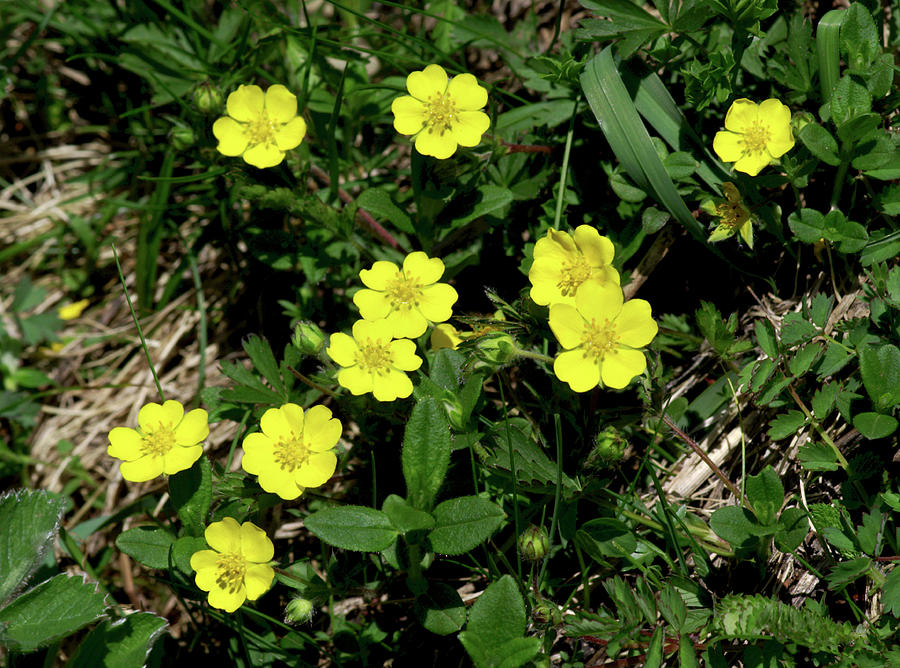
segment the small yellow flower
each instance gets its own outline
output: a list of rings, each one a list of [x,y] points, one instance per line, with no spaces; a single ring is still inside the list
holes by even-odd
[[[226,517],[221,521],[212,523],[205,529],[205,539],[212,549],[196,551],[190,559],[190,566],[196,571],[195,583],[202,590],[208,592],[208,602],[212,606],[230,613],[235,611],[247,600],[254,601],[269,589],[274,579],[274,570],[268,563],[274,556],[274,545],[264,531],[251,522],[240,524],[232,517]]]
[[[722,188],[726,199],[715,204],[712,212],[721,220],[710,236],[708,242],[715,242],[729,238],[738,232],[749,248],[753,249],[753,231],[750,210],[743,204],[741,194],[733,183],[723,181]]]
[[[190,468],[202,454],[202,442],[209,434],[207,411],[200,409],[194,409],[185,415],[183,405],[177,401],[169,400],[162,405],[150,403],[141,408],[138,415],[139,430],[122,427],[113,428],[108,435],[109,445],[107,451],[110,456],[123,460],[120,467],[123,478],[133,483],[149,480],[164,473],[170,475]]]
[[[60,319],[65,320],[71,320],[79,318],[90,302],[86,299],[83,299],[58,308],[58,314]]]
[[[297,147],[302,141],[306,133],[306,124],[302,117],[297,116],[297,98],[282,85],[276,84],[264,91],[257,85],[242,85],[228,96],[226,104],[227,116],[217,119],[213,125],[213,133],[219,141],[217,150],[225,156],[241,156],[245,162],[259,168],[273,167],[281,163],[287,151]]]
[[[444,265],[439,258],[429,258],[424,252],[416,251],[406,256],[401,270],[392,262],[377,260],[369,270],[360,271],[360,279],[368,287],[355,293],[353,300],[365,320],[386,319],[391,328],[393,336],[397,338],[415,338],[424,333],[429,322],[443,322],[451,317],[453,305],[459,296],[453,287],[445,283],[437,283],[444,271]]]
[[[433,350],[438,350],[444,348],[448,348],[456,350],[458,346],[464,339],[460,332],[452,325],[448,323],[443,323],[436,326],[432,331],[430,338],[430,344]]]
[[[599,284],[608,283],[619,285],[620,279],[618,272],[611,266],[614,254],[614,244],[591,226],[581,225],[575,229],[574,234],[552,229],[548,230],[546,236],[536,242],[533,255],[534,260],[529,271],[529,279],[532,284],[530,295],[534,302],[540,305],[551,305],[557,303],[574,304],[576,292],[580,286],[588,282]]]
[[[659,330],[651,315],[651,306],[646,300],[634,299],[623,304],[622,290],[616,284],[587,282],[577,292],[574,306],[569,304],[554,304],[550,306],[549,321],[551,329],[564,350],[554,360],[554,371],[559,379],[569,384],[573,391],[586,392],[601,383],[612,388],[621,389],[646,369],[646,357],[638,348],[649,344]]]
[[[417,370],[422,365],[422,359],[415,354],[415,343],[408,339],[392,340],[392,327],[384,320],[374,321],[358,320],[352,327],[352,337],[342,333],[332,334],[326,352],[330,358],[343,368],[338,373],[338,383],[356,396],[371,391],[377,400],[385,402],[410,396],[414,387],[405,372]]]
[[[725,120],[725,130],[717,132],[713,142],[713,149],[723,161],[734,162],[733,169],[755,176],[766,166],[779,158],[795,145],[790,123],[791,113],[789,108],[776,99],[768,99],[758,105],[745,97],[735,101],[727,113]]]
[[[314,406],[305,413],[301,407],[291,402],[280,407],[267,410],[261,418],[261,432],[249,434],[243,441],[244,454],[241,463],[242,468],[249,473],[258,476],[259,484],[265,491],[276,494],[286,500],[294,499],[301,495],[305,488],[322,486],[333,474],[338,460],[332,449],[336,444],[342,432],[341,422],[332,416],[331,410],[323,406]]]
[[[467,73],[458,75],[449,80],[445,71],[440,65],[430,64],[422,71],[414,71],[407,77],[406,86],[410,95],[397,98],[392,102],[392,111],[395,117],[393,125],[397,132],[404,135],[414,135],[415,148],[421,154],[445,160],[454,154],[458,146],[475,147],[490,124],[489,116],[481,111],[487,102],[487,91],[479,85],[475,77]]]

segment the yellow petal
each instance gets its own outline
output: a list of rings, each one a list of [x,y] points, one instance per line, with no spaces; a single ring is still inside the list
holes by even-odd
[[[302,117],[297,116],[286,124],[277,129],[274,135],[277,148],[282,151],[286,151],[296,148],[302,141],[305,136],[307,127],[305,122]]]
[[[138,421],[141,431],[147,434],[162,428],[167,429],[174,429],[177,424],[182,420],[183,414],[183,407],[178,401],[170,400],[161,405],[152,402],[147,404],[140,409],[138,417]]]
[[[294,403],[287,403],[280,407],[280,411],[284,417],[286,421],[292,438],[297,437],[302,434],[304,429],[305,417],[303,409],[298,405]]]
[[[789,123],[783,125],[770,127],[770,135],[769,140],[766,145],[767,150],[773,158],[778,158],[794,147],[795,141]]]
[[[276,146],[272,144],[257,144],[249,147],[242,155],[243,159],[249,164],[258,168],[263,169],[275,166],[281,163],[284,159],[285,153]]]
[[[325,352],[336,364],[345,367],[349,367],[356,364],[356,356],[359,351],[359,347],[353,338],[344,333],[335,333],[330,336],[330,342]]]
[[[111,430],[108,436],[109,444],[107,448],[107,454],[120,460],[129,461],[135,460],[144,455],[142,446],[143,438],[136,430],[123,427],[116,427]]]
[[[751,176],[755,176],[772,161],[767,152],[759,152],[761,153],[750,154],[743,157],[736,162],[733,166],[734,170],[746,173]]]
[[[472,111],[482,109],[487,103],[488,95],[487,90],[479,85],[477,80],[472,74],[464,73],[455,76],[450,80],[447,91],[458,109],[462,111]]]
[[[456,121],[451,125],[451,130],[453,138],[460,146],[469,147],[477,146],[481,142],[482,136],[490,126],[490,119],[487,114],[479,111],[462,111],[457,114]]]
[[[564,261],[578,255],[578,250],[574,240],[571,234],[565,231],[556,230],[551,228],[547,232],[546,236],[536,242],[535,251],[535,257],[546,257]]]
[[[226,591],[217,585],[211,589],[208,595],[208,601],[211,606],[225,611],[229,613],[236,611],[243,603],[246,599],[246,592],[243,586],[239,587],[235,592]]]
[[[418,152],[423,155],[431,156],[437,159],[446,159],[452,156],[455,152],[457,148],[457,142],[454,138],[452,132],[445,132],[441,134],[428,130],[424,130],[415,136],[415,147]]]
[[[164,461],[162,456],[154,455],[146,455],[136,460],[128,462],[121,462],[120,469],[123,478],[131,482],[143,482],[157,477],[163,473]]]
[[[191,468],[203,452],[202,445],[184,446],[176,445],[162,456],[164,461],[163,472],[168,475],[172,475],[181,471]]]
[[[462,341],[458,331],[453,325],[443,323],[434,328],[430,336],[430,344],[433,350],[438,350],[444,348],[457,349],[457,347]]]
[[[303,492],[303,488],[297,486],[291,474],[273,462],[269,462],[258,476],[258,482],[261,488],[267,492],[278,495],[281,499],[292,500],[300,496]]]
[[[340,438],[343,428],[341,422],[332,416],[331,410],[324,406],[316,405],[309,409],[306,414],[306,422],[304,430],[304,441],[309,449],[314,452],[324,451],[333,448]]]
[[[611,320],[617,317],[622,308],[624,298],[622,290],[618,285],[610,283],[600,283],[593,281],[587,281],[578,288],[575,298],[577,310],[587,322],[594,319],[600,322],[607,319]]]
[[[194,552],[190,560],[191,569],[198,571],[209,569],[214,569],[217,563],[220,554],[215,551],[206,549]],[[207,591],[209,591],[209,587],[200,587]]]
[[[753,249],[753,232],[752,221],[748,219],[747,221],[740,226],[739,231],[740,236],[751,250]]]
[[[549,326],[562,347],[566,349],[573,349],[580,345],[584,339],[585,320],[573,305],[557,303],[550,306],[549,317]]]
[[[221,553],[239,553],[241,545],[240,525],[233,517],[225,517],[220,521],[212,523],[206,527],[204,535],[208,545],[214,550]]]
[[[596,228],[586,225],[580,225],[575,230],[573,235],[575,243],[591,267],[604,267],[610,265],[614,256],[614,246],[611,240],[604,236],[600,235]]]
[[[435,64],[431,64],[422,71],[417,71],[411,72],[407,79],[406,83],[407,89],[412,96],[424,102],[433,95],[438,94],[442,94],[446,91],[448,82],[447,74],[441,66]]]
[[[82,312],[86,309],[90,302],[86,298],[72,303],[68,304],[59,308],[58,313],[59,318],[63,320],[70,320],[75,319],[81,316]]]
[[[658,325],[651,317],[651,306],[647,301],[640,299],[632,299],[624,304],[616,321],[617,339],[623,344],[636,348],[648,345],[656,335],[658,331]]]
[[[392,365],[404,371],[415,371],[422,365],[422,359],[416,353],[416,345],[412,340],[406,339],[400,339],[390,342],[390,348],[392,359]]]
[[[270,561],[274,555],[274,545],[263,530],[251,522],[245,522],[240,526],[241,546],[241,553],[245,559],[251,562],[262,563]]]
[[[562,277],[562,264],[548,259],[540,258],[534,261],[529,271],[529,279],[532,284],[530,295],[533,301],[540,305],[549,305],[557,303],[566,303],[574,305],[574,296],[563,296],[558,287]]]
[[[203,409],[195,409],[187,413],[175,429],[176,444],[182,446],[196,445],[208,437],[209,433],[208,420],[208,413]]]
[[[265,93],[265,109],[270,120],[276,124],[286,124],[292,121],[297,115],[297,98],[284,85],[276,84],[269,87]]]
[[[608,353],[603,357],[600,370],[603,383],[608,386],[615,389],[621,389],[627,386],[633,378],[641,374],[646,367],[646,359],[642,351],[620,348]]]
[[[410,96],[402,96],[393,100],[391,108],[394,118],[393,125],[395,129],[399,134],[408,135],[412,135],[420,131],[424,126],[426,118],[424,103]]]
[[[397,265],[392,262],[382,260],[374,263],[370,269],[364,269],[359,272],[360,279],[365,286],[374,290],[383,291],[387,289],[388,285],[400,278],[400,270]]]
[[[234,119],[241,122],[249,122],[258,118],[264,108],[265,100],[262,88],[252,85],[242,85],[228,96],[226,103],[227,114]]]
[[[757,121],[758,115],[758,105],[747,98],[736,99],[727,112],[724,124],[726,129],[734,132],[743,133],[750,129],[753,124]]]
[[[790,127],[791,115],[790,108],[783,104],[777,99],[770,98],[762,102],[759,106],[757,116],[759,122],[768,128],[770,132],[778,128]]]
[[[404,308],[400,308],[390,312],[385,321],[390,327],[392,337],[401,338],[416,338],[425,332],[428,324],[426,319],[417,309]]]
[[[434,323],[442,322],[448,320],[452,314],[452,308],[458,299],[458,293],[453,287],[445,283],[437,283],[422,289],[419,303],[419,309],[423,316]]]
[[[393,338],[391,326],[384,320],[366,321],[368,320],[357,320],[352,327],[353,335],[357,342],[361,342],[365,340],[386,344]]]
[[[715,134],[713,145],[713,149],[720,159],[726,162],[734,162],[740,159],[744,152],[744,142],[742,136],[729,131],[720,131]]]
[[[407,255],[403,263],[403,274],[408,279],[413,279],[421,285],[425,286],[430,285],[438,281],[444,273],[445,267],[442,261],[438,258],[429,258],[424,252],[416,251]]]
[[[600,378],[599,368],[594,360],[585,356],[581,350],[573,350],[560,353],[554,361],[554,372],[559,379],[569,384],[570,388],[576,392],[585,392],[598,385]]]
[[[274,579],[275,574],[273,568],[266,564],[255,564],[248,567],[245,574],[244,581],[247,599],[252,601],[256,600],[270,588]]]
[[[353,301],[359,310],[362,317],[367,320],[375,320],[384,318],[391,312],[391,301],[385,292],[366,289],[361,289],[354,294]]]
[[[326,452],[310,453],[307,464],[294,472],[294,479],[298,485],[305,487],[317,487],[322,485],[329,480],[334,473],[337,463],[337,457],[331,450]]]
[[[256,432],[248,435],[243,442],[243,455],[241,461],[241,467],[248,473],[255,475],[259,475],[262,470],[273,461],[274,453],[273,441],[268,437],[261,433]]]
[[[413,388],[412,383],[405,373],[392,369],[386,375],[378,377],[373,385],[372,393],[378,401],[386,402],[392,401],[398,398],[405,398],[411,395]]]
[[[294,438],[296,434],[292,428],[287,416],[280,408],[269,408],[263,415],[260,421],[260,427],[263,433],[275,442],[286,441]],[[301,419],[301,429],[302,427],[302,417]]]
[[[244,127],[230,117],[221,117],[214,122],[213,127],[213,134],[218,140],[217,150],[223,155],[231,157],[240,156],[246,149],[248,145],[248,138],[246,133]]]
[[[353,366],[348,368],[344,368],[339,371],[337,378],[339,384],[348,390],[354,395],[358,396],[366,393],[372,391],[373,383],[373,373],[364,371],[357,366]]]

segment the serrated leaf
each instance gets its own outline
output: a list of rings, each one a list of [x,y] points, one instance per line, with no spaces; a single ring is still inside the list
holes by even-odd
[[[874,510],[868,513],[864,513],[862,517],[862,522],[857,528],[856,535],[861,551],[871,556],[878,556],[876,550],[881,538],[883,525],[885,518],[884,514],[877,510]]]
[[[773,325],[770,321],[763,319],[757,320],[754,324],[754,329],[755,337],[759,346],[768,357],[774,360],[778,358],[778,346]]]
[[[412,412],[406,426],[401,456],[402,468],[407,487],[407,497],[412,506],[421,510],[431,510],[438,491],[446,475],[451,453],[450,430],[445,411],[434,398],[426,397],[417,403]]]
[[[284,403],[288,401],[287,391],[277,363],[271,348],[267,341],[257,335],[251,334],[243,343],[244,349],[247,353],[254,367],[268,382],[274,391]]]
[[[166,629],[167,623],[165,619],[149,612],[137,612],[112,622],[106,621],[91,631],[80,645],[71,660],[66,664],[66,668],[117,668],[146,665],[148,657],[153,645]]]
[[[409,215],[394,203],[387,191],[380,188],[367,188],[362,191],[356,202],[359,207],[367,211],[378,219],[387,220],[399,230],[408,234],[415,234],[413,223]]]
[[[790,410],[786,413],[779,415],[769,423],[770,427],[767,433],[769,437],[774,440],[779,440],[795,434],[805,423],[806,419],[803,413],[797,410]]]
[[[888,411],[900,402],[900,349],[889,344],[879,346],[863,345],[858,350],[861,374],[865,388],[874,406],[881,411]]]
[[[826,577],[830,587],[834,589],[839,588],[854,581],[866,573],[871,566],[872,562],[868,556],[863,556],[837,564]]]
[[[104,594],[98,590],[97,585],[86,581],[83,577],[60,574],[38,585],[20,596],[0,611],[0,644],[17,652],[28,652],[49,644],[72,633],[102,617],[107,607]]]
[[[459,631],[466,622],[466,607],[456,590],[446,584],[431,582],[426,592],[415,599],[415,612],[421,624],[428,630],[438,635],[447,635]]]
[[[394,543],[399,533],[385,513],[369,507],[351,505],[324,508],[310,515],[304,521],[306,528],[323,541],[336,547],[357,551],[380,552]]]
[[[141,526],[124,531],[115,539],[116,547],[143,565],[151,568],[164,569],[169,568],[169,555],[170,549],[175,540],[174,536],[162,527],[150,526]]]
[[[485,541],[500,525],[505,517],[503,510],[493,502],[477,496],[467,496],[451,499],[440,504],[434,509],[435,527],[428,535],[434,552],[441,554],[453,555],[465,553]]]
[[[489,433],[493,447],[483,461],[489,466],[511,472],[509,448],[511,443],[517,480],[523,484],[538,484],[555,486],[557,478],[557,467],[548,457],[532,435],[530,423],[521,418],[512,418],[506,424],[500,423],[493,426]],[[575,483],[569,476],[562,474],[563,486],[571,489],[575,489]]]
[[[0,605],[4,602],[18,589],[25,586],[27,579],[42,561],[47,551],[53,544],[65,506],[65,499],[55,498],[45,491],[18,490],[4,493],[0,498]]]
[[[817,331],[816,327],[799,313],[795,312],[790,312],[785,315],[782,322],[781,336],[782,342],[789,346],[796,345],[807,341],[811,339],[816,335]]]
[[[210,465],[206,456],[201,456],[190,468],[169,476],[169,485],[170,497],[181,521],[192,535],[199,536],[203,534],[206,526],[206,518],[210,508],[212,499],[212,482]]]
[[[890,612],[896,617],[900,617],[900,567],[895,566],[893,570],[888,575],[884,584],[882,602],[886,611]]]
[[[789,364],[789,368],[792,374],[795,378],[799,378],[807,372],[818,358],[822,351],[822,345],[816,342],[812,342],[799,349],[790,360]]]
[[[839,386],[836,382],[830,382],[816,390],[812,400],[812,408],[814,416],[820,421],[828,417],[834,406],[835,400]]]
[[[815,471],[832,471],[837,470],[839,466],[836,455],[833,449],[825,444],[815,442],[811,442],[798,448],[798,458],[801,465],[808,470]]]

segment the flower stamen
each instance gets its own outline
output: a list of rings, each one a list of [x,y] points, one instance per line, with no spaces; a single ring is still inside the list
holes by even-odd
[[[377,340],[366,339],[359,344],[359,351],[357,354],[357,362],[363,371],[380,375],[387,375],[391,369],[392,355],[389,345],[386,345]]]
[[[294,438],[290,440],[277,442],[273,449],[275,462],[284,470],[291,472],[305,465],[309,458],[309,451],[306,445],[301,438]]]
[[[233,553],[223,553],[219,557],[216,563],[217,576],[216,583],[221,589],[233,594],[237,592],[243,585],[246,568],[246,560],[241,554]]]
[[[386,292],[391,302],[392,309],[397,309],[410,310],[414,307],[418,307],[421,296],[421,287],[418,282],[413,279],[408,279],[401,276],[387,284]]]
[[[449,94],[445,93],[434,93],[425,104],[425,125],[430,133],[436,133],[441,136],[447,131],[451,130],[452,126],[456,119],[458,113],[455,102]]]
[[[142,450],[145,455],[158,456],[166,454],[174,447],[176,439],[174,430],[171,425],[160,425],[157,429],[143,435],[142,442]]]
[[[275,123],[267,116],[266,110],[262,110],[255,120],[250,121],[246,126],[245,131],[250,145],[265,144],[275,144]]]
[[[770,140],[771,134],[769,128],[756,120],[743,135],[744,155],[762,154],[766,151],[766,147]]]
[[[598,362],[602,360],[604,356],[617,347],[618,339],[616,332],[615,323],[605,318],[602,323],[598,323],[596,319],[591,319],[590,323],[585,323],[584,336],[584,353],[586,357],[590,357]]]
[[[592,269],[581,253],[573,259],[567,260],[563,263],[560,280],[557,284],[561,294],[566,297],[574,297],[579,286],[591,277],[592,273]]]

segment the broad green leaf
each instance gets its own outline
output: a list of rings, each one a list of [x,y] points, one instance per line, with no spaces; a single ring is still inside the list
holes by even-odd
[[[182,536],[175,541],[171,549],[171,558],[174,565],[184,574],[191,576],[194,572],[190,564],[190,560],[194,553],[209,548],[204,537],[194,536]]]
[[[549,459],[531,432],[531,425],[523,418],[512,418],[505,423],[499,422],[492,427],[489,433],[493,446],[484,459],[485,464],[510,472],[514,470],[510,464],[510,444],[512,447],[512,454],[516,477],[520,483],[530,485],[538,484],[555,486],[558,472],[556,464]],[[576,489],[576,483],[563,472],[562,481],[565,488]]]
[[[893,345],[886,344],[881,346],[863,345],[858,351],[861,374],[865,388],[874,406],[880,411],[887,412],[900,402],[900,349]]]
[[[791,552],[799,547],[802,543],[809,531],[809,525],[806,512],[803,508],[793,507],[784,510],[778,520],[778,528],[774,537],[776,547],[783,552]]]
[[[755,336],[758,344],[763,351],[770,359],[774,360],[778,358],[778,346],[773,325],[769,320],[763,319],[755,321],[754,326]]]
[[[399,230],[408,234],[415,234],[413,223],[409,215],[394,203],[387,191],[380,188],[367,188],[361,192],[356,202],[359,207],[367,211],[377,219],[388,220]]]
[[[868,571],[872,564],[871,559],[865,555],[854,559],[837,564],[827,576],[826,579],[831,588],[839,588],[856,580]]]
[[[404,534],[413,531],[429,529],[435,525],[434,517],[430,513],[413,508],[405,499],[393,494],[384,499],[382,510],[390,519],[394,527]]]
[[[435,525],[429,536],[433,551],[440,554],[455,555],[467,552],[483,542],[499,527],[505,516],[503,510],[493,502],[478,496],[466,496],[451,499],[440,504],[434,509]]]
[[[754,547],[758,541],[757,534],[757,522],[755,516],[749,511],[738,506],[727,506],[718,509],[712,513],[709,524],[713,531],[720,537],[729,542],[735,550],[745,550]]]
[[[829,165],[835,166],[840,163],[840,158],[838,154],[839,148],[837,142],[831,134],[822,126],[816,123],[812,122],[804,126],[798,133],[798,137],[807,148],[813,156]]]
[[[885,234],[880,230],[881,234],[874,234],[870,235],[870,240],[863,250],[860,259],[862,265],[868,266],[874,263],[892,259],[896,257],[900,252],[900,231]],[[890,178],[900,178],[900,165],[895,176]]]
[[[889,164],[896,155],[897,149],[890,135],[885,130],[876,129],[860,139],[854,147],[853,152],[852,167],[863,171],[876,170]]]
[[[80,645],[71,660],[66,664],[66,668],[117,668],[145,665],[153,645],[166,629],[167,623],[165,619],[148,612],[137,612],[112,622],[106,621],[91,631]]]
[[[456,590],[446,584],[432,582],[425,593],[417,597],[415,603],[415,613],[421,624],[428,630],[438,635],[447,635],[459,631],[466,622],[466,607]]]
[[[830,104],[831,119],[837,127],[840,137],[842,126],[853,121],[854,119],[870,112],[872,103],[871,96],[865,86],[849,74],[845,74],[837,83],[831,95]]]
[[[421,510],[430,510],[433,506],[437,493],[445,478],[449,463],[451,449],[450,430],[445,411],[434,398],[426,397],[417,403],[412,412],[406,426],[401,456],[402,468],[407,487],[407,497],[412,506]]]
[[[782,321],[781,338],[783,343],[789,346],[796,345],[811,340],[819,330],[800,313],[794,312],[786,314]]]
[[[790,360],[789,364],[789,368],[793,376],[799,378],[807,372],[822,352],[822,345],[816,342],[811,342],[799,349]]]
[[[900,617],[900,567],[895,566],[893,570],[888,575],[883,587],[883,597],[882,602],[886,611],[890,612],[896,617]]]
[[[116,546],[122,551],[143,565],[151,568],[164,569],[169,568],[169,555],[170,549],[175,540],[174,536],[162,527],[150,526],[141,526],[124,531],[115,540]]]
[[[819,212],[812,209],[805,208],[797,212],[791,213],[788,218],[788,223],[790,228],[798,239],[807,243],[813,243],[817,242],[824,237],[824,216]]]
[[[872,556],[878,556],[878,549],[882,542],[883,534],[882,528],[884,524],[885,517],[883,513],[876,509],[862,515],[862,524],[857,526],[857,530],[856,535],[861,551]]]
[[[95,584],[87,582],[83,577],[59,574],[24,593],[0,611],[0,644],[18,652],[28,652],[51,643],[70,634],[102,617],[107,607],[105,596]]]
[[[746,494],[760,523],[767,526],[773,524],[784,500],[784,488],[778,475],[771,466],[767,466],[760,474],[748,476],[746,483]]]
[[[212,485],[210,464],[206,456],[201,456],[192,467],[169,477],[169,485],[170,497],[181,521],[192,535],[201,536],[205,530],[206,520],[212,502]]]
[[[500,216],[502,210],[506,208],[513,200],[512,192],[506,188],[490,184],[486,184],[478,187],[478,196],[470,212],[452,220],[450,227],[457,228],[489,214]]]
[[[534,656],[540,647],[540,638],[524,638],[526,623],[524,602],[513,577],[505,575],[485,589],[472,607],[466,629],[458,637],[478,668],[495,668],[501,666],[512,668],[522,665]]]
[[[573,102],[567,98],[536,102],[526,105],[518,106],[499,115],[497,119],[496,128],[506,138],[517,133],[526,132],[538,127],[549,129],[557,126],[570,119],[573,111]]]
[[[881,52],[880,40],[873,17],[862,2],[852,2],[848,8],[840,29],[840,47],[845,59],[848,69],[862,75],[869,75],[872,62]]]
[[[352,505],[346,505],[325,508],[310,515],[305,519],[305,527],[323,541],[338,548],[358,551],[379,552],[387,548],[396,541],[398,531],[385,513],[368,507]]]
[[[683,626],[687,615],[687,607],[681,595],[675,587],[668,582],[665,587],[659,592],[658,607],[660,613],[667,623],[679,632],[684,632]]]
[[[6,601],[14,591],[25,586],[27,579],[43,560],[55,537],[65,508],[65,499],[55,498],[45,491],[18,490],[4,493],[0,499],[0,604]]]
[[[836,382],[830,382],[816,390],[812,400],[812,407],[813,413],[817,419],[821,421],[828,417],[834,406],[835,400],[839,386]]]
[[[873,412],[863,412],[854,416],[853,421],[853,426],[867,439],[875,439],[884,438],[891,435],[897,430],[898,424],[897,419],[892,416]]]
[[[612,518],[596,518],[585,523],[576,533],[576,543],[598,561],[604,561],[607,557],[620,558],[630,555],[637,549],[637,540],[633,532],[627,525],[620,521]]]

